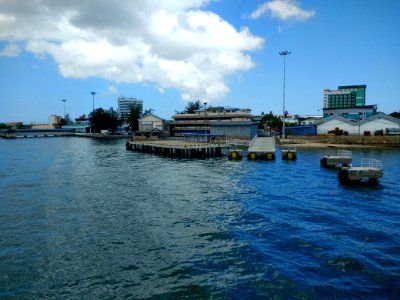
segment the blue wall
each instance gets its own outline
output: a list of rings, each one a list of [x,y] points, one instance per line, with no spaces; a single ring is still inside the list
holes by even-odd
[[[285,132],[289,135],[305,136],[310,135],[315,135],[317,134],[316,125],[306,125],[302,126],[299,126],[285,127]]]

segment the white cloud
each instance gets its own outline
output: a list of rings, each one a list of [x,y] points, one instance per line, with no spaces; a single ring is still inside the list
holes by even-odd
[[[110,85],[108,85],[106,90],[101,93],[104,96],[115,96],[120,94],[118,89],[114,86]]]
[[[272,17],[285,21],[305,21],[316,15],[314,10],[307,11],[300,8],[297,3],[293,0],[273,0],[259,5],[255,11],[251,13],[250,18],[255,19],[260,17],[266,13],[270,11]]]
[[[101,77],[110,81],[135,84],[151,84],[161,91],[171,88],[180,89],[183,99],[193,99],[205,94],[212,99],[221,98],[230,91],[224,79],[225,76],[251,69],[255,65],[247,52],[259,49],[263,46],[264,40],[254,35],[246,28],[238,30],[214,13],[203,9],[210,0],[142,0],[113,2],[108,0],[97,0],[65,1],[43,0],[39,2],[20,0],[0,1],[0,40],[22,41],[26,43],[26,50],[41,56],[50,55],[58,65],[59,71],[64,77],[75,78]]]
[[[19,47],[17,45],[13,44],[8,44],[2,49],[0,49],[0,57],[12,57],[17,56],[19,55],[21,51]]]

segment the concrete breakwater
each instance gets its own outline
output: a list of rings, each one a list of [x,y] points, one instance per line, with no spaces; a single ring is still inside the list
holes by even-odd
[[[318,144],[325,145],[323,144],[330,145],[328,144],[337,145],[366,146],[393,147],[400,147],[400,136],[340,136],[320,135],[315,136],[290,136],[286,139],[278,139],[278,144],[283,145],[288,144],[307,145]]]

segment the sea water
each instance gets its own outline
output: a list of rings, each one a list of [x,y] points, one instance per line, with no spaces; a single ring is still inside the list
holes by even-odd
[[[363,157],[383,160],[384,175],[378,186],[343,186],[339,184],[336,170],[320,168],[319,161],[324,155],[334,155],[337,149],[298,149],[298,161],[282,161],[278,152],[276,161],[229,161],[227,157],[204,159],[183,159],[164,157],[125,150],[125,140],[106,140],[71,137],[57,138],[22,138],[0,141],[0,298],[39,299],[180,299],[329,299],[333,298],[400,299],[400,150],[375,148],[353,150],[353,165],[357,165]]]

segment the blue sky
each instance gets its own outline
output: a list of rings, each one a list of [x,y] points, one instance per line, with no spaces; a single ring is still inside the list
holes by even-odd
[[[367,0],[282,0],[260,1],[236,0],[167,0],[163,1],[149,0],[121,1],[116,4],[108,0],[51,1],[0,0],[0,122],[22,121],[26,123],[46,123],[50,114],[64,115],[62,99],[66,99],[66,112],[73,118],[90,113],[92,106],[92,91],[96,91],[95,107],[117,108],[117,96],[136,97],[143,100],[145,109],[153,109],[156,115],[169,120],[176,111],[182,111],[189,101],[199,99],[212,105],[250,108],[255,115],[271,111],[276,114],[282,113],[283,59],[278,53],[284,49],[293,52],[286,58],[286,108],[290,114],[311,115],[321,114],[324,88],[336,89],[340,85],[367,84],[366,104],[377,104],[379,111],[387,113],[400,110],[400,1],[394,0],[377,1]]]

